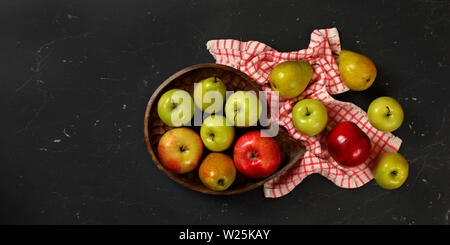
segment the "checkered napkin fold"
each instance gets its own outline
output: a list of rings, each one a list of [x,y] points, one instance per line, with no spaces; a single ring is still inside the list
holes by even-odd
[[[374,178],[368,165],[380,152],[389,151],[398,151],[402,143],[401,139],[388,132],[379,131],[370,124],[366,113],[359,107],[351,103],[335,100],[331,95],[345,92],[349,90],[341,79],[336,58],[341,50],[339,35],[336,28],[314,30],[311,35],[310,43],[307,49],[290,52],[280,52],[260,42],[254,41],[243,42],[231,39],[211,40],[207,42],[207,48],[214,57],[217,63],[233,67],[247,74],[261,85],[267,96],[269,107],[272,101],[279,99],[279,119],[273,118],[275,122],[287,129],[289,135],[303,144],[306,150],[300,161],[283,174],[264,184],[264,196],[270,198],[278,198],[289,193],[310,174],[319,173],[340,187],[345,188],[357,188],[367,183]],[[353,168],[344,168],[331,158],[326,147],[326,140],[327,132],[339,121],[351,121],[357,124],[368,136],[372,143],[372,151],[367,161]],[[288,60],[300,60],[300,59],[308,61],[313,66],[314,73],[312,80],[307,88],[301,95],[294,99],[281,99],[271,90],[268,80],[271,69],[279,63]],[[310,98],[322,101],[327,110],[329,119],[326,130],[318,135],[311,137],[303,135],[295,129],[292,120],[292,108],[300,98]]]

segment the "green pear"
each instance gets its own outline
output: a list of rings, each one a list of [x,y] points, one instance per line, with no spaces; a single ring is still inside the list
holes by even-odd
[[[313,70],[311,66],[308,61],[302,60],[296,61],[286,61],[279,64],[275,66],[271,72],[269,77],[269,81],[273,91],[278,91],[280,97],[288,99],[296,97],[302,93],[305,90],[311,79],[313,74]]]

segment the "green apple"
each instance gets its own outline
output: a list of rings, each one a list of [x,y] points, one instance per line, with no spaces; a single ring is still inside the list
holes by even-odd
[[[297,130],[301,133],[308,136],[312,136],[316,135],[321,132],[326,126],[328,120],[328,116],[327,111],[324,105],[320,101],[312,99],[303,99],[296,103],[292,111],[293,122]]]
[[[374,167],[372,170],[376,183],[381,187],[385,189],[395,189],[400,187],[406,180],[408,176],[409,169],[409,165],[407,161],[400,153],[394,152],[382,152],[376,161]]]
[[[399,128],[403,121],[404,117],[404,113],[402,108],[400,104],[394,98],[390,97],[380,97],[371,102],[368,109],[368,117],[371,124],[376,128],[382,131],[391,132]]]
[[[174,127],[179,127],[184,125],[189,122],[192,118],[194,113],[194,103],[192,98],[189,93],[183,90],[179,89],[171,89],[162,95],[158,102],[157,108],[158,114],[161,120],[167,125]]]
[[[217,152],[223,151],[229,148],[233,141],[235,134],[234,127],[230,126],[226,121],[227,120],[225,117],[217,115],[211,115],[203,121],[200,131],[200,135],[202,140],[204,144],[209,150]]]
[[[270,84],[273,90],[279,92],[279,96],[287,99],[296,97],[302,93],[305,89],[309,83],[311,79],[313,74],[313,70],[311,66],[308,61],[302,60],[297,61],[286,61],[279,64],[274,67],[270,74],[269,79]]]
[[[199,108],[203,111],[210,113],[214,113],[222,110],[225,101],[226,89],[225,85],[220,78],[214,77],[210,77],[205,79],[204,79],[198,83],[194,90],[194,101]]]
[[[259,119],[262,109],[261,103],[256,95],[253,91],[237,91],[230,96],[226,102],[225,107],[225,113],[228,120],[233,123],[234,126],[241,127],[246,127],[255,125]]]

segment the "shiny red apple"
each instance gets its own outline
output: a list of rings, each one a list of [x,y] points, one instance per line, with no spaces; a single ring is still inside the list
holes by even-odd
[[[364,162],[368,157],[370,153],[371,149],[371,144],[370,140],[366,134],[354,123],[349,121],[345,121],[337,124],[331,131],[327,139],[328,150],[333,159],[342,165],[352,167],[360,164]]]
[[[241,136],[237,141],[234,148],[234,163],[239,172],[248,177],[253,178],[263,178],[269,176],[277,170],[280,164],[281,158],[281,152],[277,142],[272,138],[266,134],[259,131],[251,131]]]

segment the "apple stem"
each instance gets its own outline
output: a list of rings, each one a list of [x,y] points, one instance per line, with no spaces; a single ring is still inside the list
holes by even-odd
[[[172,111],[174,109],[178,106],[177,103],[176,104],[173,100],[171,101],[172,105]]]
[[[218,82],[217,81],[217,77],[214,76],[214,83]]]
[[[179,147],[179,150],[182,152],[186,151],[185,145],[184,147],[183,145]]]
[[[389,113],[391,112],[389,107],[387,105],[386,107],[388,111],[387,116],[388,116],[392,115]]]
[[[252,152],[254,151],[250,152],[250,159],[255,159],[259,156],[254,152]]]
[[[310,113],[307,106],[306,107],[306,116],[309,116],[310,114]]]
[[[238,105],[235,104],[236,107],[235,108],[234,121],[236,120],[237,115],[240,111],[240,108],[236,106]]]

